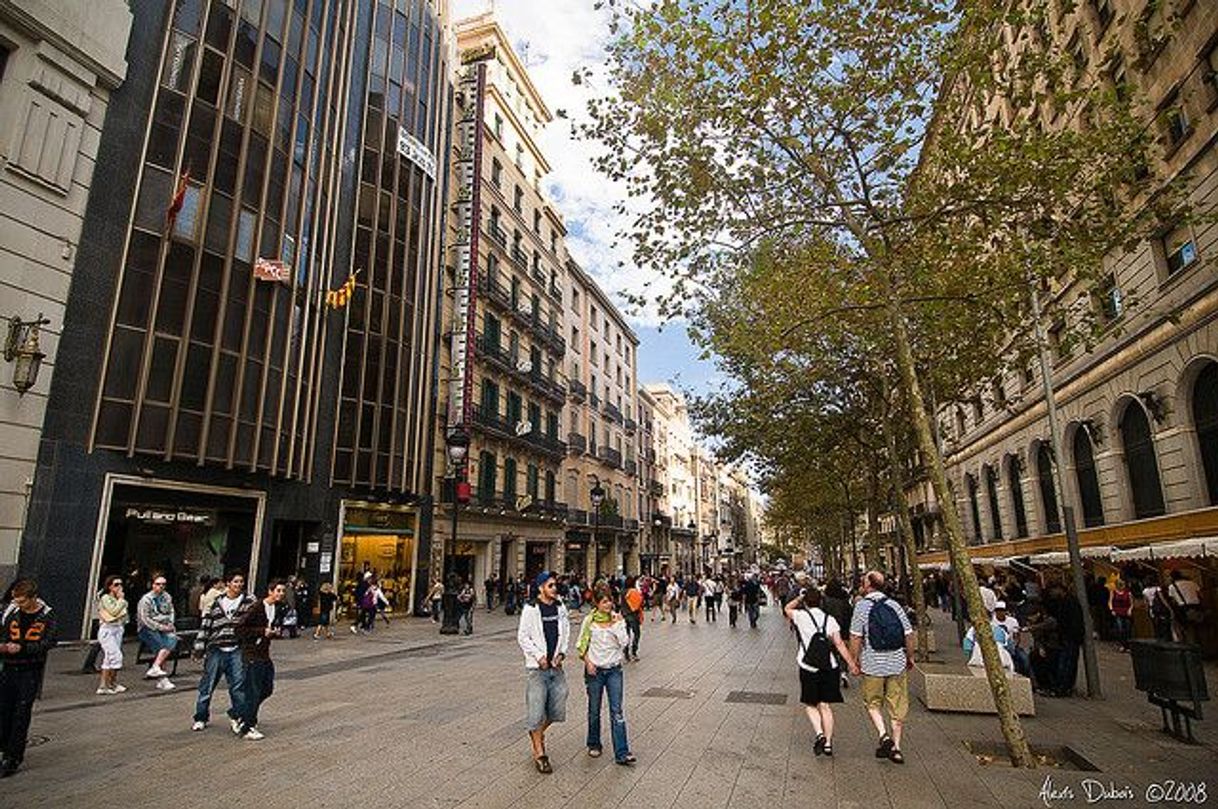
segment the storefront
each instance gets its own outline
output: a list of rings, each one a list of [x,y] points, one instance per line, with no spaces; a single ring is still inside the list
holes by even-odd
[[[354,605],[354,591],[360,579],[369,572],[378,580],[394,612],[409,613],[414,602],[415,575],[417,568],[418,512],[413,508],[344,500],[341,507],[342,536],[339,545],[339,557],[334,583],[344,608],[351,609]],[[323,575],[327,572],[330,562],[323,553],[320,564]]]
[[[563,572],[581,577],[586,575],[588,555],[588,542],[575,539],[569,537],[564,549],[564,555]]]
[[[149,590],[153,575],[165,576],[178,617],[198,617],[197,604],[189,597],[203,577],[221,576],[228,569],[244,570],[250,582],[255,580],[266,493],[108,474],[104,487],[89,588],[85,594],[85,632],[93,616],[92,604],[101,581],[110,574],[123,576],[128,600],[133,604]]]
[[[549,550],[554,543],[530,541],[526,543],[525,564],[524,574],[526,581],[532,581],[540,572],[550,569],[549,558]]]

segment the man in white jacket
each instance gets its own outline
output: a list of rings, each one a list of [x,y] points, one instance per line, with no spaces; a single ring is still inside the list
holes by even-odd
[[[535,578],[536,601],[525,604],[521,613],[517,639],[524,656],[526,672],[526,724],[530,738],[535,766],[540,773],[552,773],[552,767],[545,751],[544,733],[552,723],[565,721],[568,687],[562,666],[569,643],[570,625],[567,608],[557,596],[556,579],[550,571],[544,571]]]

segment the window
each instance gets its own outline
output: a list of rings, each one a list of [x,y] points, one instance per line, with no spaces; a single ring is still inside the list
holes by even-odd
[[[1028,535],[1026,512],[1023,496],[1022,483],[1020,479],[1019,462],[1016,456],[1009,456],[1007,462],[1007,472],[1008,486],[1011,494],[1012,508],[1015,524],[1016,538],[1022,538]]]
[[[0,82],[4,81],[3,80],[10,52],[10,50],[2,45],[0,45]]]
[[[978,500],[978,488],[976,479],[970,474],[966,476],[966,486],[969,498],[973,533],[973,540],[972,544],[980,544],[983,540],[980,514]]]
[[[503,168],[501,163],[497,158],[493,158],[492,163],[491,179],[493,184],[496,188],[502,188],[502,178]]]
[[[551,504],[555,501],[556,493],[556,483],[554,471],[547,470],[545,474],[545,481],[544,496],[545,502]]]
[[[1000,513],[1000,507],[997,492],[997,476],[993,467],[986,465],[982,471],[988,504],[994,540],[999,542],[1003,537]]]
[[[975,425],[980,426],[984,419],[984,411],[982,401],[980,396],[974,396],[972,400],[973,418]]]
[[[1067,45],[1067,50],[1070,55],[1075,71],[1075,80],[1081,78],[1086,69],[1087,63],[1086,51],[1078,31],[1076,31],[1070,39]]]
[[[507,420],[512,428],[521,421],[522,403],[520,394],[515,392],[509,391],[507,398]]]
[[[1096,303],[1103,321],[1107,323],[1117,320],[1123,312],[1123,298],[1120,290],[1116,283],[1115,276],[1109,273],[1101,282],[1095,294]]]
[[[534,210],[533,215],[533,229],[536,234],[540,235],[540,230],[541,214],[539,210]]]
[[[572,310],[578,312],[580,305],[580,295],[578,291],[572,288],[571,295],[571,306]]]
[[[497,468],[496,455],[483,451],[480,455],[478,469],[478,494],[480,499],[488,500],[494,497]]]
[[[514,190],[513,207],[517,213],[522,213],[523,209],[523,191],[519,185],[515,185]]]
[[[515,459],[511,458],[505,458],[504,464],[503,481],[503,487],[502,491],[504,500],[510,504],[514,504],[513,502],[517,495],[517,465]]]
[[[1074,433],[1073,448],[1076,476],[1082,508],[1084,527],[1102,526],[1104,522],[1101,496],[1091,440],[1087,426],[1079,425]]]
[[[539,470],[536,465],[529,463],[526,468],[526,494],[534,500],[539,500]]]
[[[956,436],[958,440],[963,438],[966,432],[966,428],[965,415],[963,409],[957,407],[955,411],[955,416]]]
[[[1045,518],[1044,528],[1046,533],[1056,533],[1061,531],[1061,522],[1053,474],[1053,467],[1052,454],[1048,445],[1042,442],[1038,445],[1036,461],[1037,465],[1038,481]]]
[[[1132,402],[1127,405],[1120,421],[1119,428],[1124,452],[1126,469],[1134,507],[1134,515],[1136,519],[1160,516],[1166,512],[1150,424],[1145,412],[1139,403]]]
[[[1113,18],[1114,14],[1110,0],[1092,0],[1095,13],[1098,24],[1098,34],[1102,35]]]
[[[1192,397],[1192,411],[1198,444],[1205,476],[1206,490],[1209,504],[1218,506],[1218,363],[1209,362],[1198,376],[1193,386]]]
[[[552,230],[549,235],[550,237],[550,252],[557,254],[557,235]]]
[[[1196,247],[1190,230],[1187,226],[1175,228],[1162,238],[1162,246],[1166,260],[1167,274],[1170,276],[1194,264],[1197,259]]]
[[[493,131],[496,138],[502,141],[503,137],[503,130],[504,120],[501,114],[495,112],[493,119]]]
[[[992,390],[993,404],[996,409],[1004,408],[1007,404],[1007,399],[1002,378],[1000,378],[994,380],[992,384]]]
[[[518,142],[515,147],[515,161],[517,168],[524,172],[524,147]]]
[[[1204,59],[1203,74],[1203,79],[1210,92],[1211,99],[1210,104],[1218,103],[1218,44],[1214,44],[1205,55]]]
[[[1130,90],[1127,71],[1124,59],[1118,52],[1110,61],[1109,78],[1113,86],[1114,91],[1118,99],[1123,102],[1127,102],[1130,97]]]
[[[571,336],[570,340],[572,349],[577,353],[581,353],[580,342],[580,329],[576,326],[572,325],[571,330]],[[578,371],[576,375],[578,378]]]
[[[1174,148],[1184,141],[1191,134],[1192,126],[1178,90],[1167,97],[1161,105],[1162,113],[1162,126],[1170,148]]]

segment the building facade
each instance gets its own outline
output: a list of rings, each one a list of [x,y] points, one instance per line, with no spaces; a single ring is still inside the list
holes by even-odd
[[[1101,289],[1060,288],[1049,303],[1051,319],[1078,306],[1091,306],[1107,328],[1095,346],[1083,353],[1057,341],[1051,326],[1052,375],[1063,433],[1064,458],[1053,458],[1039,369],[1032,367],[998,379],[969,402],[940,409],[939,426],[955,496],[970,545],[984,545],[973,556],[995,558],[1054,552],[1065,548],[1058,476],[1074,513],[1085,555],[1107,550],[1213,536],[1218,530],[1218,256],[1218,229],[1211,219],[1218,197],[1218,78],[1218,7],[1211,3],[1146,4],[1123,0],[1092,0],[1051,19],[1051,37],[1068,45],[1082,80],[1105,84],[1120,93],[1136,89],[1140,113],[1159,136],[1153,171],[1167,184],[1182,184],[1199,216],[1194,221],[1171,223],[1153,240],[1109,256],[1107,280]],[[943,563],[936,506],[923,477],[910,486],[915,531],[929,563]]]
[[[665,488],[665,495],[660,501],[667,504],[667,515],[672,521],[665,529],[673,572],[695,572],[700,562],[698,494],[697,487],[697,455],[699,450],[695,441],[686,403],[683,396],[666,383],[651,383],[643,387],[653,403],[657,465],[662,474],[661,483]]]
[[[100,136],[112,93],[125,82],[128,67],[125,56],[132,20],[130,8],[119,0],[79,3],[68,0],[15,0],[0,6],[0,147],[0,318],[0,337],[6,343],[6,361],[0,369],[0,565],[0,580],[10,580],[15,572],[32,489],[42,427],[58,353],[68,295],[78,261],[85,207],[94,181]],[[15,350],[25,346],[42,355],[40,372],[19,376]]]
[[[334,582],[345,599],[363,570],[376,571],[397,609],[411,610],[429,555],[435,379],[444,189],[451,102],[446,4],[410,2],[136,0],[128,55],[129,79],[112,97],[95,174],[108,193],[90,197],[82,233],[81,267],[73,279],[58,360],[67,370],[52,383],[21,567],[39,576],[67,622],[87,630],[91,595],[103,574],[125,575],[131,593],[142,593],[154,571],[167,577],[182,616],[193,612],[186,595],[200,577],[242,567],[252,583],[294,573]]]

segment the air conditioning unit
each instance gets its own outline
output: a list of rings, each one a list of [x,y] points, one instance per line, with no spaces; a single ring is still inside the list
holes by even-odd
[[[523,358],[517,361],[516,366],[517,371],[524,373],[530,373],[533,368],[531,359],[527,358]]]
[[[527,435],[532,432],[532,423],[526,420],[517,423],[515,430],[517,436],[522,436]]]

